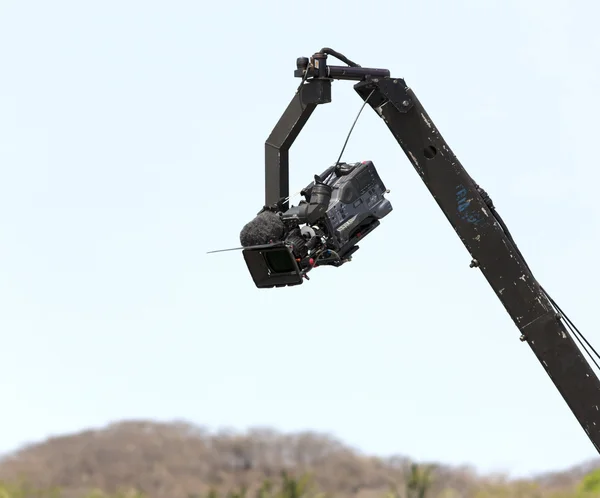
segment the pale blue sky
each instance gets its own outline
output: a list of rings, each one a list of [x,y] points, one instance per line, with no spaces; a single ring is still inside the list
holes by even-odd
[[[389,189],[395,210],[363,244],[350,266],[315,272],[310,282],[297,288],[262,291],[255,288],[239,253],[205,256],[206,250],[237,245],[239,229],[263,206],[263,143],[296,89],[295,59],[329,45],[365,66],[381,66],[406,79],[468,171],[489,191],[540,281],[594,343],[600,344],[596,318],[600,211],[596,199],[600,176],[596,150],[600,75],[597,2],[540,0],[374,1],[107,1],[0,1],[0,329],[3,374],[0,383],[0,452],[26,442],[128,418],[187,419],[210,427],[268,425],[284,430],[312,429],[329,432],[368,453],[394,453],[521,474],[564,467],[595,456],[594,449],[480,273],[468,268],[470,257],[381,120],[366,108],[343,158],[351,161],[373,159]],[[334,102],[317,110],[292,150],[292,190],[298,189],[335,160],[360,103],[350,83],[334,83]],[[327,303],[327,317],[319,314],[318,302]]]

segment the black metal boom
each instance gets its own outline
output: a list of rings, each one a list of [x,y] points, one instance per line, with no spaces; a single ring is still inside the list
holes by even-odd
[[[579,349],[543,289],[533,275],[486,193],[476,184],[454,154],[415,95],[402,78],[393,78],[387,69],[362,68],[329,49],[323,49],[311,58],[298,58],[295,76],[302,78],[302,83],[266,142],[265,159],[265,203],[270,206],[282,201],[286,209],[289,192],[288,151],[317,105],[331,102],[331,79],[357,80],[354,87],[359,96],[382,118],[472,257],[471,266],[480,269],[520,332],[520,339],[528,344],[596,448],[600,453],[600,381]],[[345,59],[348,66],[327,66],[327,54]]]

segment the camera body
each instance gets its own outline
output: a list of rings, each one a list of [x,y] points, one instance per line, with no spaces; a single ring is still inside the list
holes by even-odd
[[[317,266],[340,266],[350,260],[353,253],[359,249],[357,243],[378,226],[381,219],[392,211],[392,204],[385,197],[387,190],[372,161],[365,161],[358,163],[340,163],[327,169],[305,188],[301,192],[304,198],[299,204],[283,211],[280,203],[275,207],[265,208],[276,223],[281,224],[266,243],[243,248],[244,259],[257,287],[265,288],[298,285],[308,278],[307,273]]]

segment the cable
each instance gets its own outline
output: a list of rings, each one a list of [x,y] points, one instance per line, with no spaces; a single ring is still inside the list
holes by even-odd
[[[600,365],[595,359],[600,360],[600,355],[583,334],[575,325],[545,289],[539,284],[541,292],[555,309],[558,315],[563,319],[568,332],[571,334],[580,345],[583,350],[598,369],[600,370]],[[477,189],[511,244],[525,266],[533,276],[533,273],[516,243],[505,223],[497,211],[489,195],[478,185],[474,182]]]
[[[600,359],[600,355],[583,334],[575,325],[545,289],[540,284],[540,289],[544,295],[555,309],[560,317],[564,320],[566,327],[571,333],[596,367],[600,370],[600,366],[592,354],[587,348],[588,346],[599,361]],[[533,273],[515,242],[511,234],[503,220],[494,208],[493,213],[499,224],[507,236],[512,245],[530,273]]]
[[[301,91],[305,82],[306,82],[308,75],[309,70],[309,66],[308,65],[304,72],[303,76],[299,85],[296,91],[297,93]]]
[[[335,164],[336,168],[340,163],[341,159],[353,130],[362,112],[368,101],[373,94],[375,90],[374,88],[364,101],[351,127],[346,137],[346,139],[341,150],[338,158]],[[330,173],[331,175],[335,169]],[[327,179],[327,178],[323,180],[325,181]]]
[[[586,347],[589,347],[596,357],[596,358],[600,359],[600,356],[596,349],[595,349],[581,332],[563,311],[560,307],[540,285],[543,293],[550,302],[557,312],[564,320],[566,325],[572,333],[576,338],[582,347],[590,357],[596,366],[596,367],[600,369],[600,365],[596,362],[592,355]]]
[[[330,48],[326,47],[323,47],[318,53],[325,55],[330,55],[336,58],[345,63],[349,66],[354,67],[362,67],[356,63],[352,61],[342,54]]]
[[[334,163],[336,168],[340,163],[341,159],[353,130],[360,116],[370,97],[375,92],[374,88],[364,101],[352,125],[339,155],[338,160]],[[323,47],[318,53],[326,55],[330,55],[338,59],[352,67],[362,67],[342,54],[328,47]],[[302,79],[296,91],[300,93],[308,76],[309,68],[307,67],[304,72]],[[322,180],[324,184],[332,176],[335,171],[335,168]],[[286,202],[290,199],[290,195],[286,200]]]

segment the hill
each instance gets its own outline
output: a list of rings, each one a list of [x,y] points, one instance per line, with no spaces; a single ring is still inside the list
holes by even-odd
[[[103,428],[49,439],[41,443],[30,445],[0,460],[0,480],[11,482],[23,479],[39,487],[58,486],[65,490],[64,497],[78,497],[94,487],[113,492],[122,489],[137,489],[154,498],[187,498],[209,494],[211,490],[226,492],[246,488],[253,494],[266,480],[279,480],[283,470],[294,476],[310,475],[315,486],[324,492],[338,496],[364,498],[379,498],[394,489],[403,489],[417,467],[411,468],[411,459],[401,456],[382,458],[364,455],[325,434],[309,432],[287,434],[260,428],[241,433],[223,431],[214,433],[188,423],[161,423],[146,421],[130,421],[113,424]],[[600,466],[600,462],[592,462],[563,472],[544,475],[530,481],[509,481],[501,476],[481,476],[469,468],[451,467],[439,464],[420,464],[419,469],[432,469],[432,487],[428,496],[478,497],[491,495],[500,488],[530,490],[537,486],[539,492],[519,496],[550,496],[550,492],[571,491],[586,473]]]

